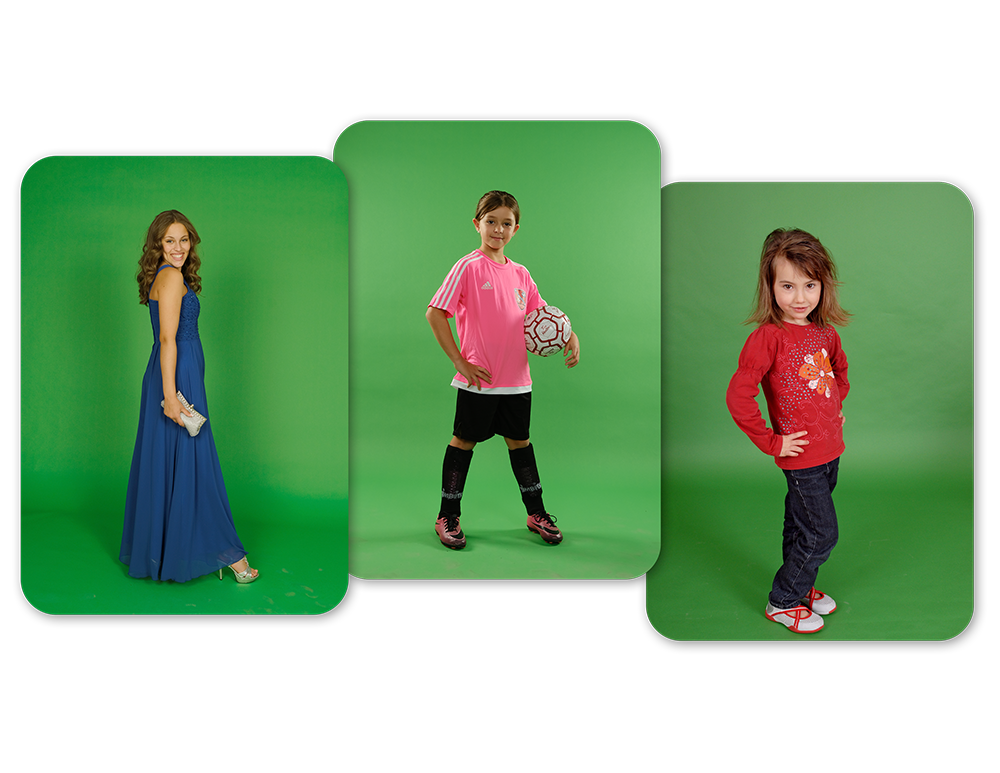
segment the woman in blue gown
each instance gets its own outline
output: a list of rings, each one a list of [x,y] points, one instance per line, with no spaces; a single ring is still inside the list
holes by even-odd
[[[204,386],[205,359],[198,333],[200,279],[198,272],[201,262],[196,249],[201,239],[186,216],[172,209],[158,215],[149,228],[138,271],[140,302],[149,306],[154,342],[143,380],[138,430],[128,485],[120,560],[128,565],[130,577],[182,582],[213,572],[231,568],[238,582],[253,582],[258,571],[250,568],[242,545],[235,530],[212,433],[212,424]],[[180,415],[191,415],[177,399],[178,390],[194,409],[208,419],[194,438],[189,435]]]

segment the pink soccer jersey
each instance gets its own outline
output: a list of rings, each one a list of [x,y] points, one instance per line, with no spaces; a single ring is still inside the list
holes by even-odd
[[[505,264],[498,264],[478,249],[458,260],[428,305],[443,310],[449,318],[455,316],[461,354],[466,360],[487,369],[492,376],[492,383],[483,385],[483,393],[518,393],[531,391],[531,381],[523,330],[524,317],[528,312],[545,305],[527,268],[508,259]],[[457,373],[452,384],[459,388],[470,389],[467,380]]]

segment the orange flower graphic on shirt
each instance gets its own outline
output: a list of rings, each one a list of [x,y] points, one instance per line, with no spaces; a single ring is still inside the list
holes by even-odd
[[[808,380],[808,389],[813,389],[829,398],[831,394],[830,388],[834,382],[834,376],[826,349],[821,349],[821,351],[804,357],[805,364],[799,369],[799,376]]]

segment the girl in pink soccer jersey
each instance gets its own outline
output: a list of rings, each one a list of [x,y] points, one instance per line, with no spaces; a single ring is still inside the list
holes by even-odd
[[[461,497],[475,445],[498,434],[504,438],[527,513],[527,527],[549,544],[559,544],[564,537],[543,505],[542,490],[529,433],[531,397],[531,381],[524,337],[524,315],[545,305],[527,269],[504,256],[504,248],[519,228],[519,205],[513,196],[506,192],[490,191],[480,199],[473,222],[481,240],[481,247],[456,262],[429,304],[426,315],[437,341],[458,371],[451,384],[458,390],[453,435],[444,457],[441,509],[435,527],[440,541],[451,549],[463,549],[467,543],[459,522]],[[575,332],[563,352],[570,369],[579,362],[580,348]],[[448,319],[455,316],[461,350],[456,344]]]
[[[830,255],[817,238],[803,231],[777,229],[768,236],[762,249],[755,310],[747,322],[759,324],[744,346],[727,392],[727,405],[736,423],[762,451],[772,456],[787,478],[781,568],[776,572],[765,615],[797,633],[813,633],[823,628],[823,617],[837,609],[833,599],[813,587],[820,565],[827,560],[839,536],[832,494],[837,482],[839,458],[844,451],[842,402],[848,393],[847,364],[839,336],[831,324],[846,325],[849,316],[838,303],[836,269]],[[755,401],[759,384],[763,388],[772,425],[768,428]]]

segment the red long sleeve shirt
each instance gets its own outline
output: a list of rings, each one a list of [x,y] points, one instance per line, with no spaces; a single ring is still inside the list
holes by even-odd
[[[726,395],[727,405],[736,423],[764,453],[774,456],[778,466],[783,469],[801,469],[825,464],[840,456],[845,449],[840,414],[843,400],[848,393],[847,362],[838,333],[833,327],[802,326],[787,324],[783,328],[765,323],[750,335],[739,357],[738,368],[731,380]],[[801,438],[809,441],[798,456],[780,457],[782,436],[802,430],[809,432]],[[763,388],[768,408],[771,428],[765,423],[755,399],[759,385]]]

